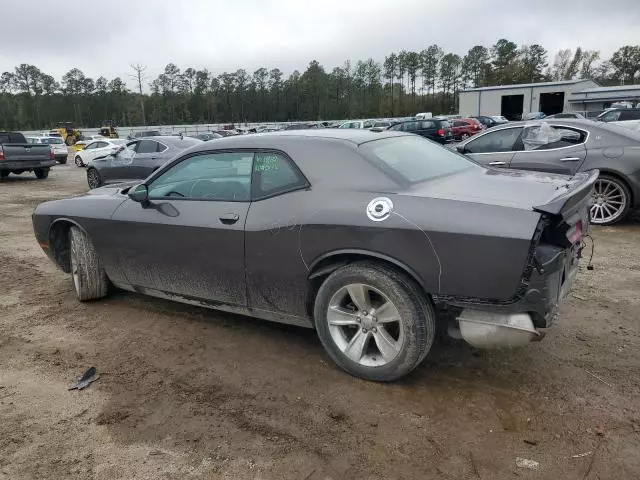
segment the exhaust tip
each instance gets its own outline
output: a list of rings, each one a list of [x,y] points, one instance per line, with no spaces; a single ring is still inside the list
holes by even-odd
[[[510,314],[471,309],[464,309],[457,319],[460,327],[460,334],[465,341],[476,348],[494,349],[499,348],[515,348],[523,346],[533,341],[539,340],[543,337],[535,328],[530,315],[526,313]]]

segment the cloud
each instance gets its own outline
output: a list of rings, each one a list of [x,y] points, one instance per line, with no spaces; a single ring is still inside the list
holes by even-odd
[[[637,26],[640,22],[640,5],[637,0],[619,0],[609,3],[598,0],[531,1],[493,0],[455,2],[416,0],[335,0],[310,1],[288,0],[184,0],[180,2],[163,0],[110,0],[106,2],[84,2],[77,4],[71,16],[56,10],[48,0],[22,0],[19,7],[3,8],[3,47],[0,53],[0,70],[11,70],[20,63],[33,64],[58,78],[75,66],[92,78],[119,76],[128,81],[131,62],[148,65],[149,80],[159,74],[167,63],[172,62],[181,67],[207,68],[216,74],[243,68],[250,73],[260,67],[279,68],[288,74],[295,69],[303,71],[311,60],[316,59],[328,70],[348,59],[354,61],[371,57],[379,61],[392,51],[421,50],[434,43],[461,55],[474,45],[490,46],[499,38],[507,38],[519,44],[539,43],[549,50],[551,63],[557,49],[581,47],[591,50],[600,50],[605,58],[621,45],[638,43]]]

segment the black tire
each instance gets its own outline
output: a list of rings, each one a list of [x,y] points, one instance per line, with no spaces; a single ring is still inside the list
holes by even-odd
[[[630,189],[625,182],[614,176],[606,174],[601,174],[598,178],[598,180],[604,180],[615,184],[621,191],[624,198],[624,206],[613,219],[603,221],[599,221],[591,217],[591,223],[595,225],[607,226],[616,224],[623,220],[629,212],[632,200]]]
[[[110,284],[102,265],[101,261],[92,242],[84,232],[76,227],[71,227],[69,232],[70,250],[71,272],[72,281],[77,298],[81,301],[87,301],[99,299],[105,297],[108,293]]]
[[[0,173],[0,178],[4,178],[8,177],[11,172],[6,170],[1,170]]]
[[[87,179],[90,189],[100,188],[103,184],[101,176],[97,169],[93,168],[89,168],[87,171]]]
[[[81,157],[78,155],[76,155],[74,159],[74,162],[77,167],[83,167],[84,165],[84,164]]]
[[[57,160],[59,164],[66,164],[67,162],[67,157],[61,157]]]
[[[431,301],[419,288],[412,279],[389,267],[371,262],[359,262],[342,267],[330,274],[321,286],[316,297],[314,308],[314,318],[319,338],[328,354],[337,365],[352,375],[363,379],[375,381],[394,381],[409,373],[422,362],[433,343],[436,330],[436,316]],[[398,328],[402,328],[404,340],[395,357],[386,364],[374,366],[363,365],[349,358],[335,342],[330,331],[327,314],[331,299],[340,289],[351,284],[364,284],[380,291],[392,302],[400,315],[401,321]]]
[[[34,172],[37,178],[40,179],[45,179],[48,177],[50,168],[49,170],[48,166],[47,168],[38,168],[34,170]]]

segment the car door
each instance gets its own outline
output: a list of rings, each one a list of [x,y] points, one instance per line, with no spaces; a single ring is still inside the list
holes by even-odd
[[[547,123],[543,123],[539,125],[525,126],[520,141],[523,147],[520,151],[516,152],[511,161],[510,168],[515,169],[530,170],[569,175],[574,175],[586,158],[587,152],[585,145],[588,134],[585,130],[563,126],[552,126]]]
[[[517,149],[521,148],[518,142],[523,129],[523,127],[511,127],[492,130],[474,137],[470,140],[457,146],[458,151],[464,154],[479,163],[488,166],[502,168],[508,168]]]
[[[136,153],[135,150],[139,142],[140,141],[134,141],[128,143],[120,149],[114,154],[109,154],[104,158],[107,165],[105,169],[100,172],[104,180],[122,180],[131,179],[130,173]]]
[[[85,159],[85,163],[96,158],[100,156],[109,155],[110,151],[107,147],[110,145],[106,142],[102,141],[95,141],[88,145],[86,149]]]
[[[221,152],[209,151],[190,154],[148,181],[149,204],[145,205],[126,199],[112,216],[114,231],[118,231],[109,250],[116,252],[119,270],[134,289],[149,293],[157,293],[225,305],[246,306],[246,286],[244,256],[244,227],[250,203],[251,175],[254,152]]]
[[[131,179],[145,179],[158,167],[158,163],[157,159],[161,156],[163,151],[167,150],[167,146],[155,140],[143,139],[138,144],[136,147],[136,152],[129,174]]]

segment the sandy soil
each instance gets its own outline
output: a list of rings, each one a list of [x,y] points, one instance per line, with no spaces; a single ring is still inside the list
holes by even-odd
[[[39,202],[86,191],[84,171],[71,165],[54,167],[48,180],[40,181],[31,175],[12,176],[0,182],[0,479],[298,479],[302,480],[351,479],[625,479],[640,478],[640,224],[632,220],[620,226],[594,229],[596,245],[593,272],[583,269],[558,321],[543,341],[515,351],[477,351],[463,343],[447,340],[437,345],[416,372],[397,384],[383,385],[357,380],[338,370],[329,362],[313,332],[120,292],[101,302],[82,304],[75,300],[70,280],[47,259],[32,236],[30,213]],[[85,391],[67,391],[74,378],[90,366],[96,366],[102,377]],[[538,471],[516,467],[516,457],[539,461]]]

